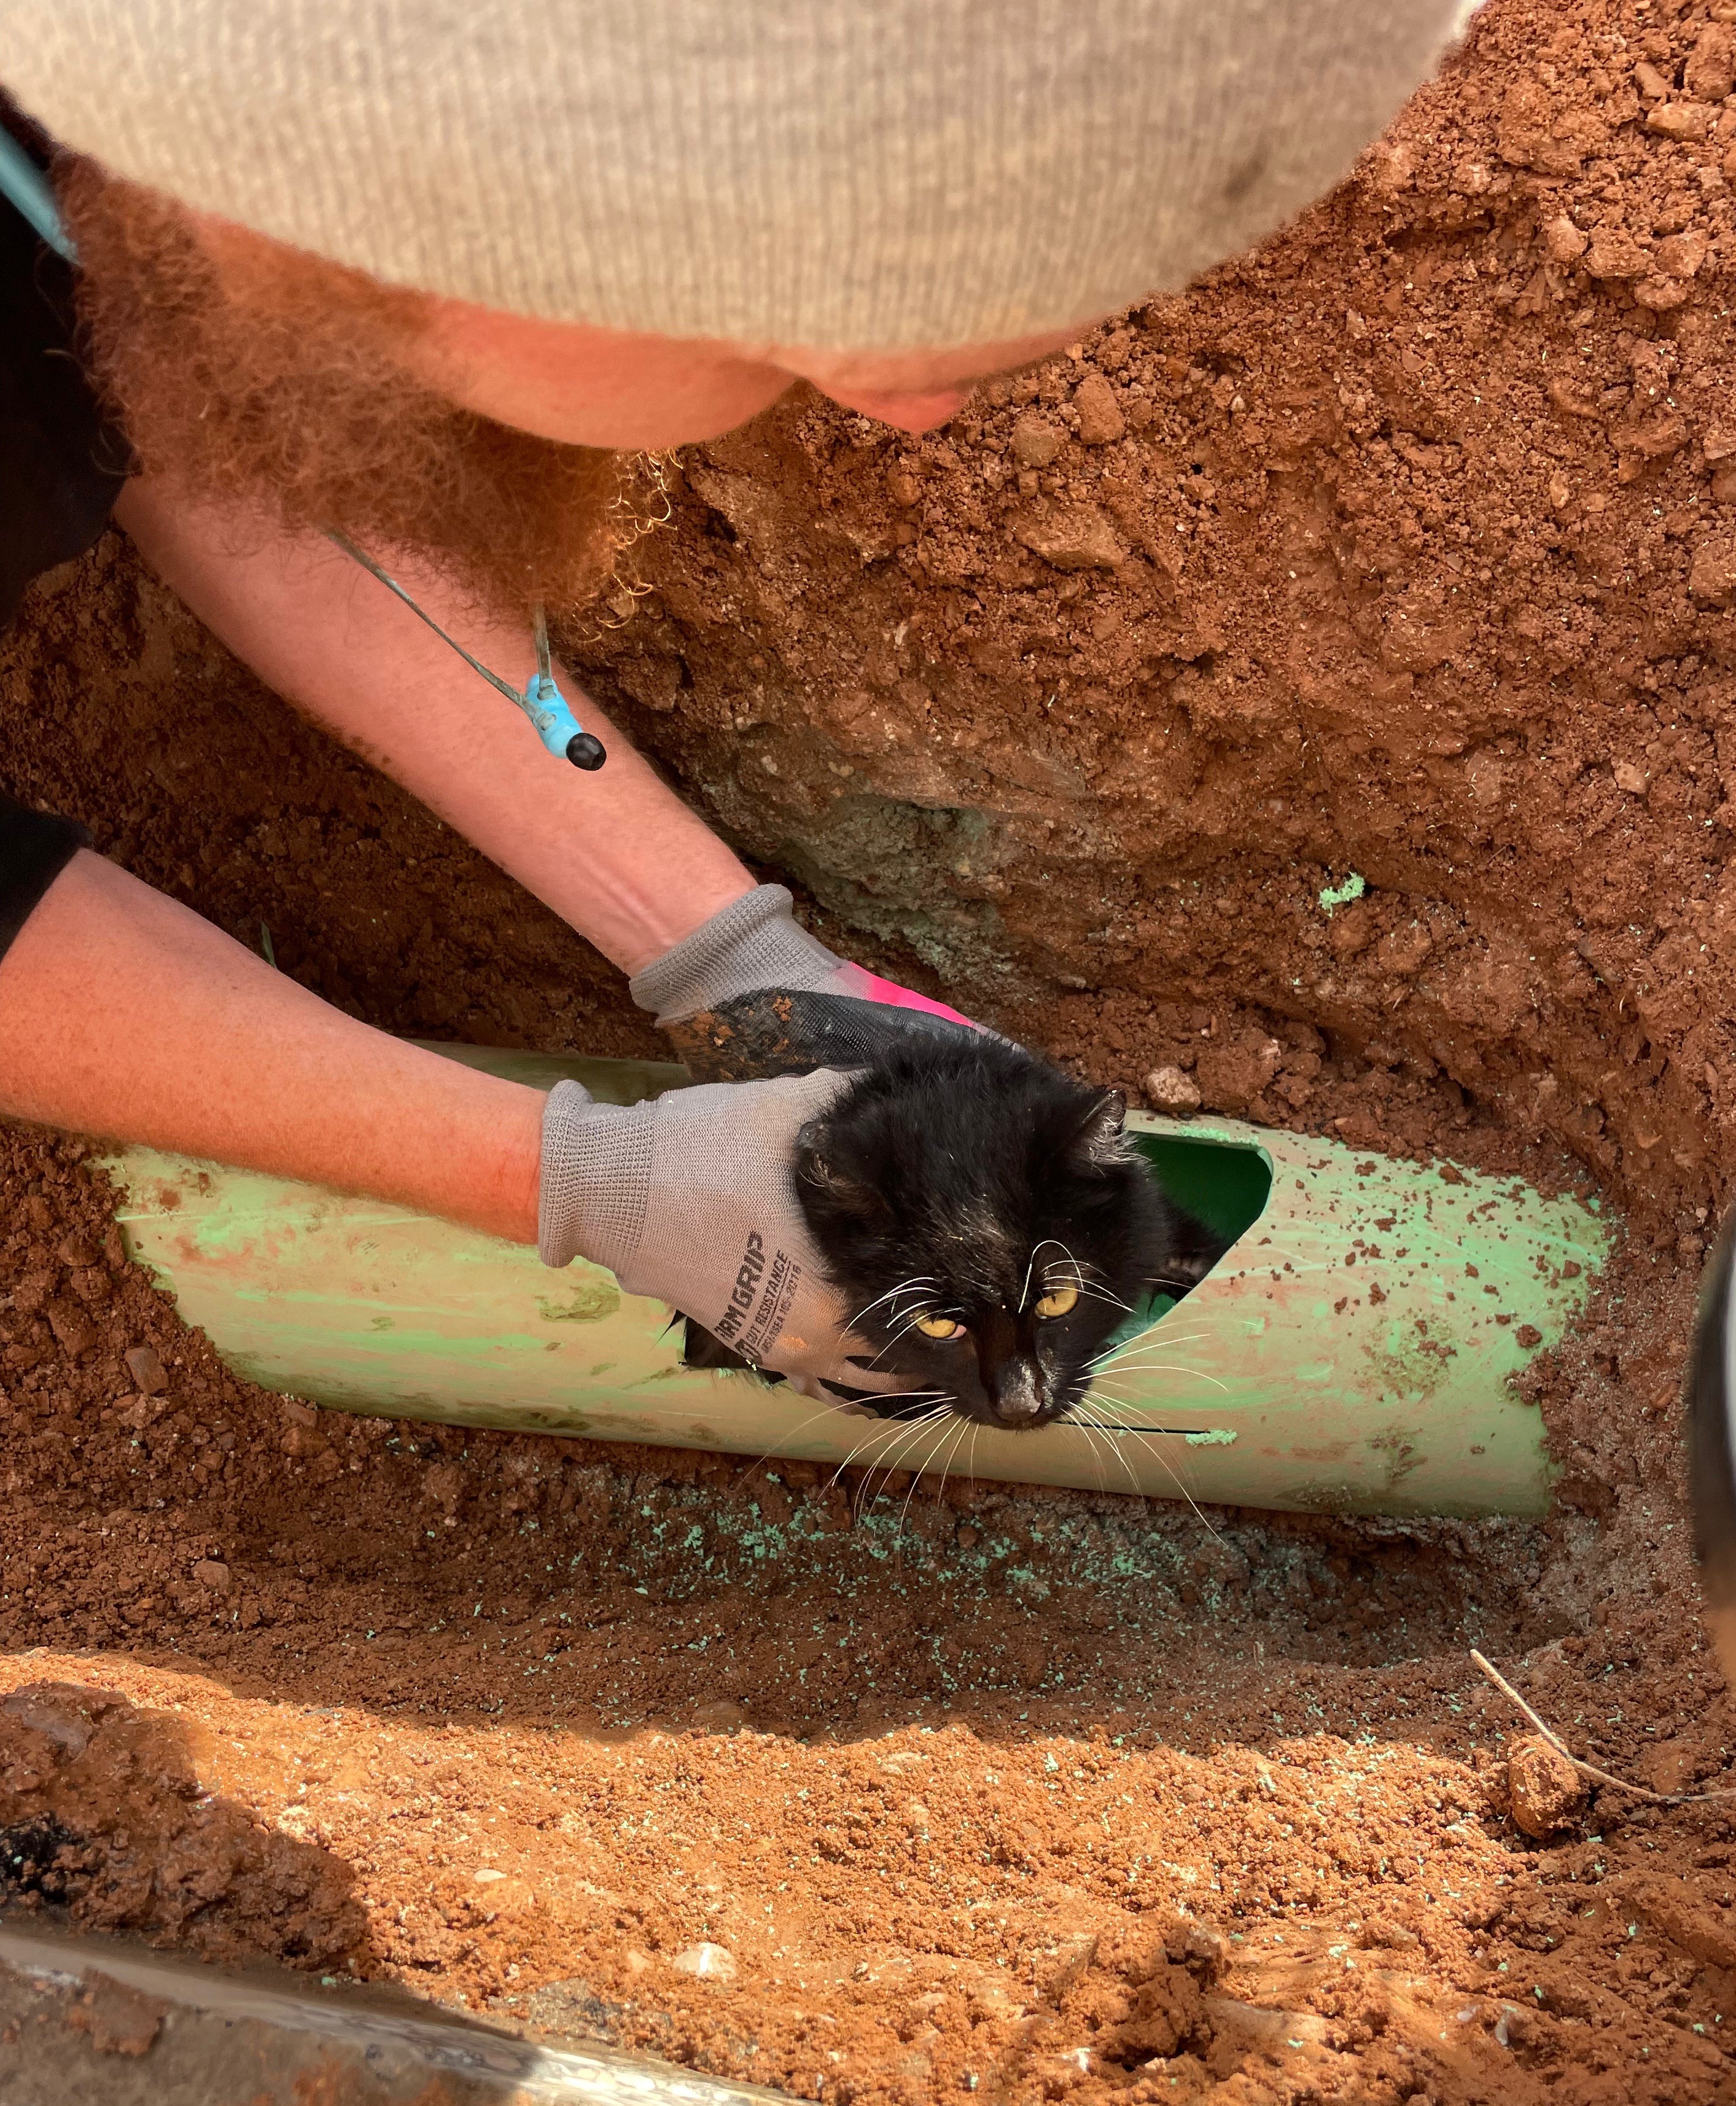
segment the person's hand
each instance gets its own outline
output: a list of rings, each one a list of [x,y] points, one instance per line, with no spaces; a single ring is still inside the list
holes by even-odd
[[[803,1078],[690,1087],[630,1107],[597,1104],[579,1084],[563,1081],[550,1094],[544,1113],[539,1251],[545,1264],[561,1267],[580,1255],[612,1270],[626,1292],[659,1298],[691,1318],[750,1365],[781,1373],[803,1392],[822,1401],[898,1391],[901,1378],[871,1367],[872,1346],[848,1334],[848,1312],[825,1279],[796,1197],[792,1172],[800,1134],[847,1084],[845,1075],[822,1071]]]
[[[981,1028],[953,1009],[838,957],[794,921],[790,894],[781,885],[762,885],[721,911],[630,982],[635,1002],[651,1011],[695,1076],[708,1082],[803,1074],[818,1069],[857,1067],[898,1046]]]

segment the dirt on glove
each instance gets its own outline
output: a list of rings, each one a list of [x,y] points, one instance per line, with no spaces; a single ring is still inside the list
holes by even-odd
[[[799,397],[746,433],[681,457],[673,532],[645,547],[646,585],[570,640],[595,688],[763,867],[804,885],[827,939],[1134,1090],[1164,1068],[1213,1109],[1607,1191],[1629,1231],[1591,1321],[1530,1382],[1562,1469],[1556,1512],[1541,1525],[1297,1520],[1134,1499],[897,1479],[342,1418],[238,1382],[120,1255],[89,1150],[13,1128],[0,1144],[0,1867],[16,1901],[228,1957],[395,1980],[510,2024],[602,2037],[825,2100],[1036,2099],[1673,2102],[1736,2097],[1736,1831],[1722,1801],[1660,1808],[1599,1787],[1584,1806],[1467,1654],[1488,1653],[1578,1754],[1662,1792],[1732,1789],[1730,1699],[1700,1633],[1680,1476],[1677,1383],[1699,1266],[1731,1174],[1736,731],[1736,123],[1729,7],[1492,2],[1458,55],[1335,198],[1250,259],[1103,329],[919,443]],[[101,846],[371,1022],[427,1036],[647,1053],[655,1042],[600,960],[463,844],[261,692],[111,538],[40,591],[0,652],[10,786],[86,818]]]

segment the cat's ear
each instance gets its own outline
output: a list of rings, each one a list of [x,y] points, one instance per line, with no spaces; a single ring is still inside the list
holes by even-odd
[[[799,1136],[794,1167],[797,1181],[839,1212],[866,1223],[884,1216],[888,1211],[882,1194],[871,1185],[839,1170],[804,1133]]]
[[[1112,1089],[1103,1091],[1084,1114],[1070,1139],[1070,1150],[1088,1163],[1107,1166],[1125,1161],[1126,1152],[1125,1130],[1126,1101],[1121,1092]]]

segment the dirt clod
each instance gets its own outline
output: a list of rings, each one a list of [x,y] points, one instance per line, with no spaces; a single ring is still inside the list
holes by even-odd
[[[1089,446],[1100,446],[1116,441],[1125,435],[1126,420],[1114,388],[1102,373],[1093,372],[1080,383],[1073,400],[1078,416],[1078,434],[1082,443]]]
[[[1179,1067],[1167,1066],[1152,1071],[1145,1077],[1143,1087],[1147,1101],[1152,1110],[1181,1115],[1199,1109],[1202,1100],[1199,1087]]]
[[[168,1388],[168,1373],[155,1347],[146,1344],[128,1348],[123,1355],[125,1365],[141,1393],[149,1397],[162,1394]]]
[[[1546,1841],[1576,1823],[1589,1798],[1586,1780],[1562,1753],[1540,1736],[1531,1735],[1515,1741],[1507,1758],[1507,1783],[1512,1815],[1516,1825],[1528,1835]]]
[[[74,2030],[87,2034],[98,2053],[144,2055],[155,2041],[169,2006],[112,1979],[93,1969],[86,1974],[84,1992],[68,2007],[67,2023]]]
[[[1030,470],[1048,468],[1058,456],[1065,442],[1066,433],[1045,418],[1035,413],[1027,413],[1016,419],[1011,432],[1011,445],[1014,459],[1019,466]]]
[[[1017,522],[1013,530],[1016,539],[1058,571],[1070,572],[1095,569],[1112,570],[1126,560],[1130,551],[1107,515],[1095,504],[1042,505]]]

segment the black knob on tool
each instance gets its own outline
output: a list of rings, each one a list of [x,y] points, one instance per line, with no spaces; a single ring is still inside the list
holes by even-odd
[[[606,751],[602,742],[593,734],[580,731],[570,738],[566,749],[566,757],[575,766],[588,772],[593,772],[602,768],[606,759]]]

